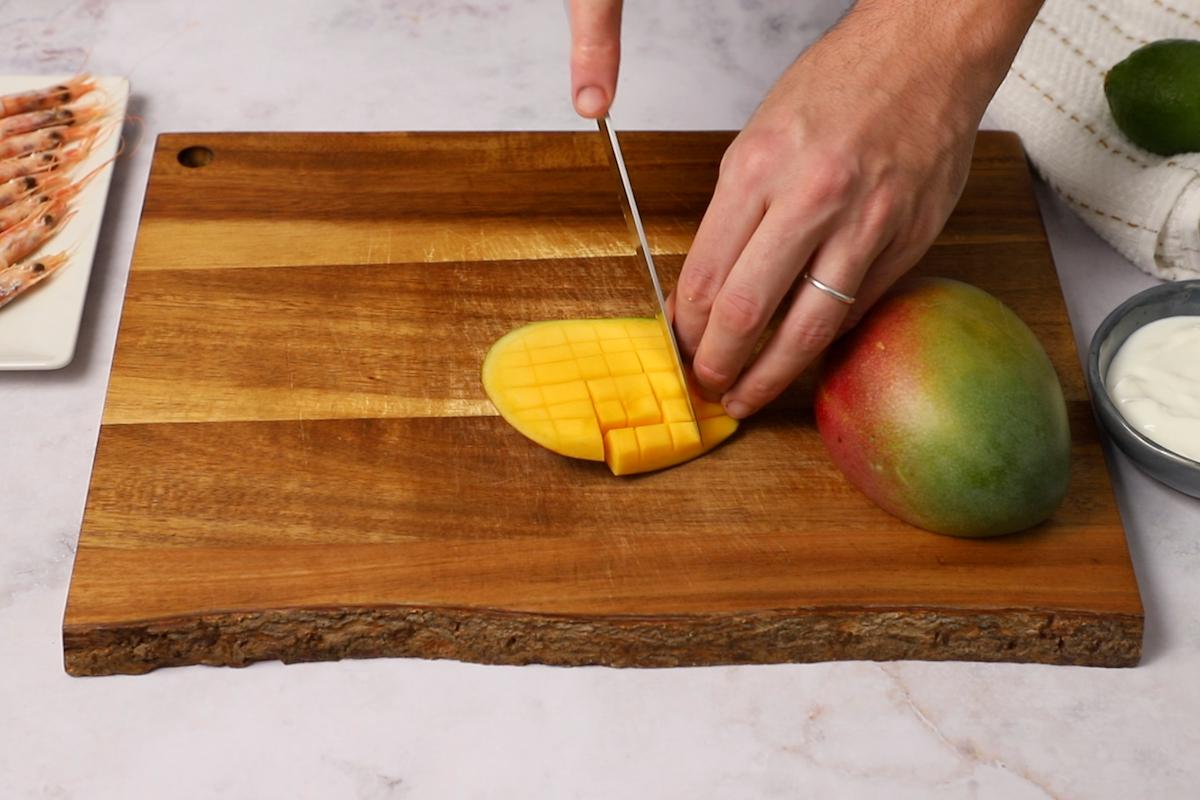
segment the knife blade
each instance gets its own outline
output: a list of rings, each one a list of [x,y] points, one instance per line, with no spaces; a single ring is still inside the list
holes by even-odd
[[[637,252],[646,267],[653,289],[658,309],[656,316],[663,328],[669,345],[691,418],[699,435],[698,421],[692,401],[682,356],[667,309],[659,278],[638,209],[616,131],[612,126],[610,116],[606,114],[596,119],[599,129],[605,141],[610,164],[617,176],[621,189],[619,196],[623,215],[635,242]]]

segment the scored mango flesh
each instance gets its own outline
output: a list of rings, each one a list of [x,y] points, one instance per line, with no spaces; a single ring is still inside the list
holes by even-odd
[[[502,417],[528,438],[552,451],[575,458],[606,462],[616,476],[668,468],[699,456],[721,443],[735,431],[738,423],[718,404],[705,401],[689,388],[697,419],[692,418],[662,323],[652,318],[548,321],[533,323],[510,332],[493,344],[482,365],[483,387]]]

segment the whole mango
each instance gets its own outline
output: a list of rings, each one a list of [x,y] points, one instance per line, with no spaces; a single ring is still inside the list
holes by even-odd
[[[995,536],[1028,528],[1051,516],[1065,495],[1069,478],[1070,435],[1065,403],[1057,375],[1035,335],[1005,304],[978,288],[950,279],[927,278],[906,281],[878,303],[857,326],[830,349],[818,380],[815,409],[818,428],[833,460],[853,485],[887,511],[909,523],[942,534],[965,537]]]

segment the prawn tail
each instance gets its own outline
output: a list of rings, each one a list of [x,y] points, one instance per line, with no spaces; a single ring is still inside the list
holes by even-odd
[[[11,268],[39,250],[75,216],[78,211],[66,207],[65,202],[56,199],[38,207],[24,219],[0,234],[0,270]]]

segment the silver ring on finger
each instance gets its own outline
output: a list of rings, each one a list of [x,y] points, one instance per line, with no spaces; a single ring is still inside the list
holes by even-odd
[[[838,301],[849,306],[857,299],[853,296],[840,291],[826,284],[813,276],[806,270],[802,275],[805,281],[817,289]]]

